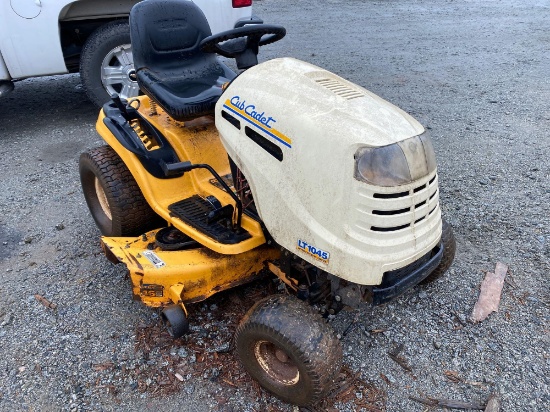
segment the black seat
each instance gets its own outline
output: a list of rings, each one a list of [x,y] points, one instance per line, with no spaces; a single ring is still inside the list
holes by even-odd
[[[214,113],[215,105],[222,93],[222,85],[237,75],[218,60],[215,54],[204,53],[199,48],[200,41],[212,34],[209,25],[202,11],[192,1],[172,0],[147,0],[136,4],[132,9],[130,15],[130,29],[133,57],[139,85],[142,91],[157,102],[172,118],[183,121]]]

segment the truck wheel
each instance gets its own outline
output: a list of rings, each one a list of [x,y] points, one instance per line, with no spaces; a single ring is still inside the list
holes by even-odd
[[[321,399],[326,393],[340,370],[342,362],[342,348],[332,329],[320,315],[304,302],[292,296],[275,295],[257,302],[244,317],[236,331],[235,342],[238,355],[249,374],[268,390],[284,401],[301,406],[313,404]]]
[[[436,268],[430,275],[420,282],[420,284],[427,284],[432,282],[438,279],[446,272],[453,262],[456,250],[456,242],[451,225],[447,223],[446,219],[442,219],[442,239],[444,247],[443,252],[442,258],[440,264]]]
[[[105,236],[136,236],[163,225],[163,221],[149,206],[129,170],[114,150],[108,146],[102,146],[83,153],[80,157],[79,168],[83,193],[92,216],[101,232]]]
[[[138,96],[139,90],[134,68],[130,39],[129,25],[127,20],[117,20],[101,26],[94,31],[85,42],[80,59],[80,73],[82,83],[90,100],[99,107],[109,101],[111,95],[116,94],[126,99]]]

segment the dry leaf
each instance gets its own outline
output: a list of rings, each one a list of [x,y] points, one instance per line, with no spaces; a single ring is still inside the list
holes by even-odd
[[[38,294],[34,294],[35,298],[44,306],[48,308],[55,309],[56,309],[57,305],[56,304],[51,302],[42,296]]]
[[[463,381],[463,380],[458,374],[458,372],[454,371],[447,370],[443,372],[448,380],[449,379],[451,382],[458,383]]]
[[[104,363],[92,365],[93,369],[97,371],[101,371],[109,369],[113,367],[114,366],[113,362],[104,362]]]

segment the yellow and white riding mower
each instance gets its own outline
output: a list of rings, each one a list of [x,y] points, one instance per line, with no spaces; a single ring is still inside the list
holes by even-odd
[[[258,47],[280,40],[286,34],[283,27],[254,23],[212,36],[204,15],[193,3],[176,0],[150,0],[136,4],[129,17],[136,79],[144,95],[128,102],[115,97],[101,111],[96,128],[107,144],[82,154],[79,165],[82,184],[88,207],[103,235],[101,243],[109,260],[124,263],[129,271],[135,298],[152,307],[160,307],[169,332],[177,338],[188,331],[186,304],[203,300],[216,293],[255,279],[268,269],[285,284],[288,294],[269,297],[255,304],[239,325],[235,338],[236,350],[246,369],[261,385],[285,401],[300,405],[315,403],[325,394],[341,366],[341,345],[322,315],[337,313],[345,304],[356,308],[363,302],[382,304],[419,283],[432,281],[442,275],[454,260],[455,243],[451,227],[441,219],[434,149],[422,126],[404,112],[370,92],[323,69],[289,57],[257,64]],[[236,59],[239,76],[219,61],[216,54]]]

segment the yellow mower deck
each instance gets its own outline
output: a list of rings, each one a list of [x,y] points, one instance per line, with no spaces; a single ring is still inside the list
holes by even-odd
[[[242,216],[242,227],[251,235],[248,239],[232,244],[221,243],[206,234],[183,221],[169,212],[169,206],[197,194],[202,198],[213,196],[218,199],[223,206],[234,203],[233,199],[221,187],[209,172],[203,169],[196,169],[186,173],[182,176],[168,179],[155,178],[144,169],[139,159],[132,153],[124,148],[109,130],[103,121],[105,115],[101,110],[96,126],[98,132],[109,146],[114,149],[124,162],[134,177],[148,203],[155,212],[173,226],[213,251],[222,254],[239,254],[253,249],[265,243],[265,239],[259,222],[245,215]],[[194,164],[199,163],[207,163],[222,176],[230,176],[230,168],[227,154],[221,142],[212,118],[204,117],[186,123],[174,121],[161,109],[155,105],[151,106],[151,101],[146,95],[138,98],[140,103],[139,112],[166,137],[181,161],[189,161]],[[131,124],[150,152],[159,146],[149,136],[141,135],[137,123]]]
[[[266,245],[238,255],[222,255],[203,248],[175,251],[164,251],[154,246],[156,230],[138,237],[102,237],[103,247],[112,253],[118,260],[126,265],[129,271],[135,299],[143,301],[146,305],[154,307],[165,306],[172,303],[179,304],[190,303],[203,300],[216,293],[238,285],[254,280],[266,266],[266,262],[279,258],[279,250]]]

